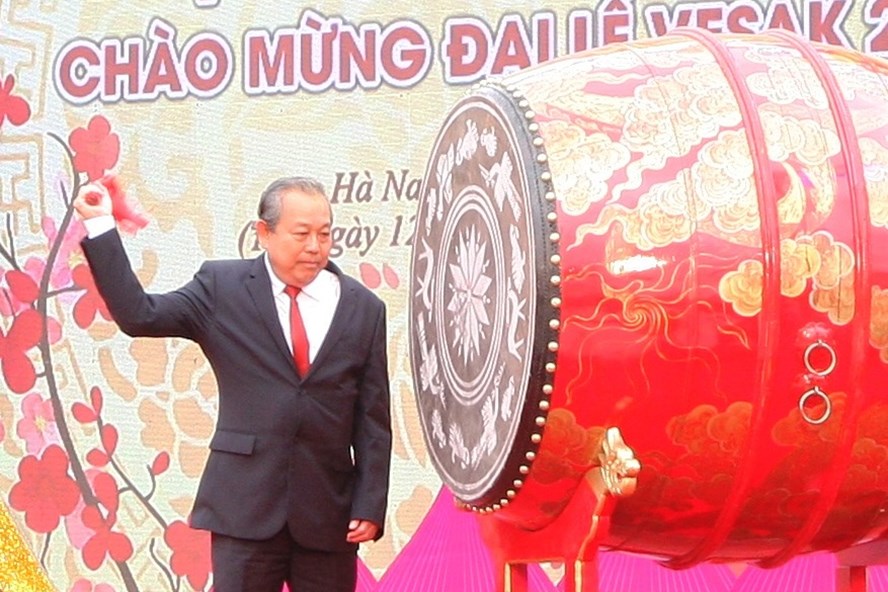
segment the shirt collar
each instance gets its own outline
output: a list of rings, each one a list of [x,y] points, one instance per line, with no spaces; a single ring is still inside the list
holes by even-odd
[[[330,283],[330,276],[336,277],[329,271],[323,268],[312,282],[302,288],[300,292],[315,300],[322,300]],[[276,296],[282,294],[287,286],[274,272],[267,253],[263,253],[263,257],[265,266],[271,283],[272,293]]]

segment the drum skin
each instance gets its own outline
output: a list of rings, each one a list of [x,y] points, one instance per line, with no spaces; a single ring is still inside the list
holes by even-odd
[[[779,564],[801,552],[844,549],[888,535],[888,63],[847,49],[811,44],[785,32],[718,36],[695,30],[678,30],[662,38],[610,46],[562,58],[477,87],[456,105],[442,126],[423,181],[413,253],[410,317],[411,353],[417,402],[431,458],[443,480],[460,501],[483,516],[534,531],[552,523],[595,465],[604,430],[616,426],[642,466],[634,494],[618,500],[604,547],[656,555],[681,568],[705,560],[759,560],[766,566]]]

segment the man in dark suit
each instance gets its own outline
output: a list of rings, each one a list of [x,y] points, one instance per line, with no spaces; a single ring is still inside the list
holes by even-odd
[[[265,253],[254,260],[206,261],[191,281],[171,293],[147,294],[134,275],[112,218],[112,201],[102,186],[87,185],[73,203],[89,231],[82,245],[100,292],[119,327],[131,336],[175,336],[191,339],[200,345],[215,372],[219,390],[218,420],[191,517],[192,527],[211,531],[215,592],[280,592],[285,580],[295,592],[350,592],[355,589],[357,543],[378,539],[382,534],[387,497],[391,439],[384,303],[330,262],[332,211],[322,185],[312,179],[296,177],[276,180],[262,193],[256,230]]]

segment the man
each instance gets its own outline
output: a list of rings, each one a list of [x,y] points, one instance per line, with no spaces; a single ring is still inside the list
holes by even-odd
[[[111,198],[100,184],[85,186],[73,203],[89,231],[82,245],[99,289],[120,329],[132,336],[176,336],[191,339],[201,346],[216,375],[219,391],[219,412],[211,451],[196,497],[191,518],[192,527],[211,531],[215,592],[280,592],[285,580],[294,592],[353,592],[356,581],[356,545],[382,536],[387,493],[391,442],[384,303],[330,262],[332,209],[320,182],[299,177],[275,180],[262,194],[256,230],[265,253],[256,259],[205,262],[190,282],[169,294],[146,294],[132,270],[113,222]],[[101,194],[98,203],[85,197],[93,191]]]

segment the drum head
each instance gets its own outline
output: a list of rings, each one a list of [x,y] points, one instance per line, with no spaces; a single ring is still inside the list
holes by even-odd
[[[557,241],[548,216],[555,204],[536,127],[520,96],[489,83],[458,103],[446,119],[431,154],[423,180],[413,247],[409,325],[414,386],[427,447],[439,475],[460,501],[482,510],[514,496],[529,468],[541,438],[551,385],[558,315]]]

